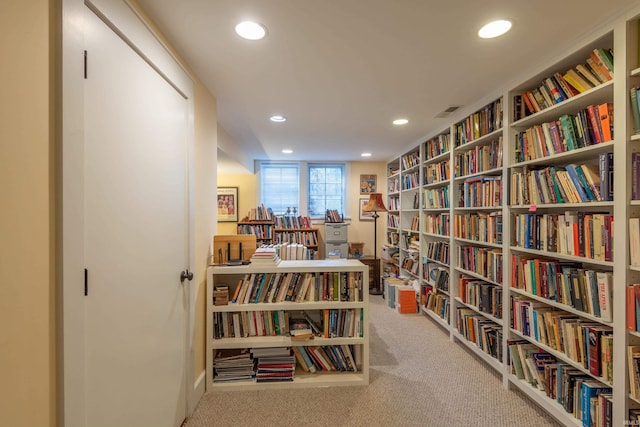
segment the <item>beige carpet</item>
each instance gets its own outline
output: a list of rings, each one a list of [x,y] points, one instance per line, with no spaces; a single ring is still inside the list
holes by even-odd
[[[560,425],[519,392],[506,390],[497,376],[462,346],[450,341],[444,330],[422,315],[403,315],[388,307],[380,296],[370,296],[371,319],[370,332],[370,385],[365,387],[340,387],[313,389],[219,392],[206,392],[186,427],[241,426],[473,426],[534,426],[539,427]]]

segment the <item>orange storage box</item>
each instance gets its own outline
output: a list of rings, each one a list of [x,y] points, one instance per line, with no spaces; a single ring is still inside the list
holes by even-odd
[[[416,297],[416,293],[415,289],[411,286],[395,286],[396,296],[396,308],[399,312],[404,314],[417,312]]]

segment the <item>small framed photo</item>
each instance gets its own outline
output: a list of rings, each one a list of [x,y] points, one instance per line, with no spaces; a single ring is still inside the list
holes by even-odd
[[[360,221],[371,221],[374,219],[373,216],[374,212],[370,212],[364,211],[364,207],[368,204],[369,200],[370,199],[364,198],[360,198],[359,201],[359,217]]]
[[[238,187],[217,187],[217,218],[218,222],[238,222]]]
[[[363,194],[368,194],[377,192],[377,175],[361,174],[360,177],[360,194],[365,195]]]

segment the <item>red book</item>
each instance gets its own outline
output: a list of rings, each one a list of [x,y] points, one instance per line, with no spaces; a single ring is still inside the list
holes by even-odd
[[[603,332],[602,327],[590,327],[588,330],[589,344],[588,342],[589,356],[589,365],[588,363],[590,373],[596,376],[601,376],[601,357],[600,359],[601,351],[601,336]]]
[[[631,285],[626,286],[626,326],[628,330],[635,331],[636,329],[636,315],[635,288],[638,286]]]
[[[610,141],[614,138],[611,132],[611,123],[610,116],[611,116],[610,112],[612,109],[612,104],[605,103],[598,105],[599,120],[600,120],[603,139],[603,142]]]
[[[577,222],[576,222],[572,224],[573,234],[573,251],[574,251],[573,255],[578,256],[580,256],[579,251],[580,246],[579,245],[579,227]]]

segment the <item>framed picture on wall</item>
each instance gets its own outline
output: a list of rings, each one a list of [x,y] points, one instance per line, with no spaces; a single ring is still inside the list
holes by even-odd
[[[218,222],[238,222],[238,187],[217,187],[217,218]]]
[[[368,194],[377,192],[377,175],[361,174],[360,177],[360,194]]]
[[[359,217],[360,221],[373,221],[373,216],[374,212],[370,212],[364,211],[364,207],[368,204],[369,200],[368,198],[360,198],[359,201]]]

